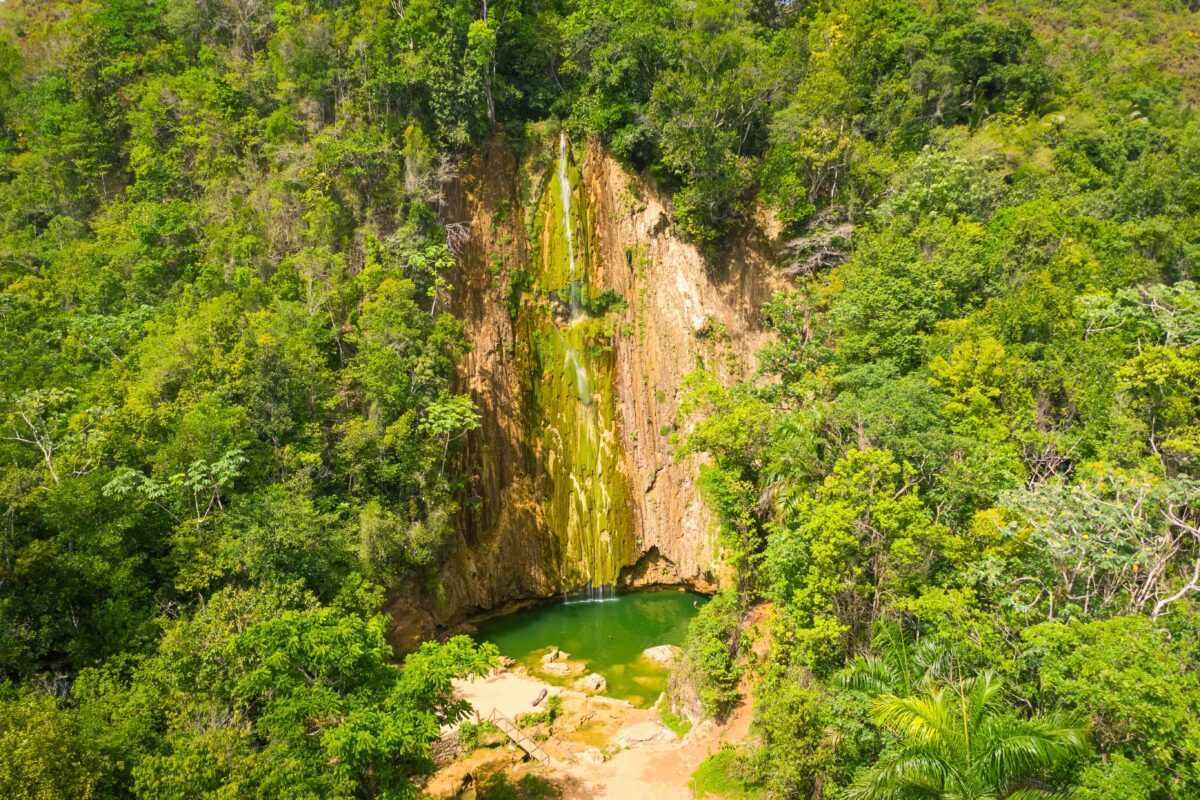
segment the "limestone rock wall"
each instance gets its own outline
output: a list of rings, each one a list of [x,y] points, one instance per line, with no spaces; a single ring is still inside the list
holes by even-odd
[[[711,583],[719,576],[712,519],[697,489],[698,458],[676,460],[671,440],[684,377],[702,366],[729,381],[745,376],[755,365],[754,355],[768,342],[759,311],[774,292],[785,287],[782,276],[771,266],[771,244],[762,233],[738,244],[723,263],[710,265],[696,248],[673,235],[666,200],[652,185],[632,177],[597,145],[588,148],[584,174],[596,220],[601,283],[619,292],[629,302],[620,322],[627,334],[615,337],[617,394],[627,463],[635,502],[635,540],[641,553],[655,554],[667,564],[651,564],[651,580],[663,581],[668,574],[683,582]]]
[[[607,515],[633,528],[616,537],[623,583],[690,583],[709,588],[721,579],[713,521],[697,491],[697,458],[674,459],[672,439],[684,376],[702,366],[730,380],[748,374],[767,339],[758,309],[785,283],[771,263],[771,244],[765,232],[750,235],[715,265],[671,232],[668,199],[648,181],[630,174],[594,142],[571,147],[571,173],[578,210],[577,245],[587,259],[587,279],[593,293],[611,288],[626,301],[623,309],[588,322],[592,344],[603,338],[603,368],[595,370],[613,431],[615,453],[623,467],[622,490],[611,494],[622,506]],[[556,179],[557,139],[548,139],[520,161],[502,138],[492,141],[472,158],[448,197],[452,219],[471,223],[469,233],[459,247],[460,265],[448,301],[463,322],[472,350],[460,363],[460,390],[470,392],[482,414],[482,426],[469,436],[464,457],[470,479],[457,533],[436,586],[416,586],[395,601],[393,639],[406,644],[470,614],[575,588],[579,573],[564,566],[569,556],[553,498],[565,479],[554,467],[562,458],[543,437],[548,418],[561,421],[564,415],[548,413],[541,381],[554,369],[537,356],[553,301],[545,254],[555,250],[546,201]]]

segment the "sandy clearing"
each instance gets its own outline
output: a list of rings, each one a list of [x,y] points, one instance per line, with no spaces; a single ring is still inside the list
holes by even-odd
[[[561,693],[561,687],[556,687],[538,680],[509,672],[505,672],[484,678],[452,681],[457,696],[470,702],[481,718],[486,718],[495,710],[510,718],[514,718],[518,715],[540,710],[545,707],[532,704],[544,689],[549,694]]]

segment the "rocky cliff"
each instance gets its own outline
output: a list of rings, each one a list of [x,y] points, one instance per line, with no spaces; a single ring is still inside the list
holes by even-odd
[[[696,488],[697,458],[675,459],[672,439],[684,376],[701,366],[731,380],[747,373],[766,337],[758,310],[783,283],[770,261],[771,245],[765,232],[751,235],[715,263],[672,234],[668,203],[651,182],[629,174],[597,144],[573,145],[556,133],[526,145],[523,158],[502,138],[489,143],[467,164],[451,195],[452,218],[470,222],[451,296],[455,313],[463,320],[472,349],[460,365],[461,384],[481,409],[482,426],[470,436],[465,453],[470,477],[459,528],[434,596],[405,598],[398,640],[512,601],[623,583],[688,583],[709,587],[720,580],[713,522]]]

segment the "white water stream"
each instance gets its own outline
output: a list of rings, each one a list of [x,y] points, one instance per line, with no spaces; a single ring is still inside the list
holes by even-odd
[[[568,326],[574,326],[584,318],[580,300],[580,284],[583,276],[577,274],[572,209],[573,190],[569,170],[567,137],[564,130],[560,135],[557,173],[562,216],[561,223],[567,248],[568,268]],[[578,430],[573,433],[578,437],[589,441],[577,443],[576,452],[595,452],[596,463],[584,474],[584,482],[599,482],[601,500],[605,505],[609,502],[603,465],[607,444],[597,425],[596,410],[588,408],[577,417]],[[567,596],[576,601],[601,601],[615,599],[615,587],[597,583],[596,567],[602,562],[603,554],[595,552],[607,542],[607,537],[589,536],[582,541],[585,548],[584,558],[587,572],[585,585]],[[555,333],[564,352],[564,368],[572,376],[576,397],[583,406],[591,407],[593,402],[592,385],[585,359],[556,326]],[[578,513],[582,519],[591,519],[598,511],[589,507],[589,492],[580,480],[581,475],[573,471],[571,477]]]
[[[562,222],[567,248],[569,269],[568,286],[570,314],[570,320],[573,324],[580,315],[578,288],[576,280],[576,266],[573,243],[573,226],[571,214],[571,204],[572,188],[568,171],[567,139],[564,130],[560,134],[558,173],[559,187],[563,218]]]

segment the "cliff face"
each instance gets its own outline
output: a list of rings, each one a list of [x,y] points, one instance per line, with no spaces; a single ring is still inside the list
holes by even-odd
[[[757,311],[783,283],[770,264],[768,241],[760,234],[737,246],[716,273],[695,248],[672,235],[666,201],[651,184],[629,174],[596,144],[572,147],[565,139],[549,138],[519,163],[508,144],[495,140],[471,159],[451,199],[453,218],[470,222],[452,294],[453,310],[462,319],[472,348],[460,365],[461,387],[474,397],[483,423],[469,438],[465,454],[471,478],[459,527],[434,596],[407,597],[396,638],[411,638],[470,613],[516,600],[618,583],[692,583],[706,587],[719,581],[713,522],[695,486],[699,463],[694,457],[675,461],[671,441],[684,376],[701,366],[731,380],[747,373],[766,337]]]
[[[695,486],[700,461],[694,456],[676,461],[671,440],[684,377],[700,367],[714,372],[727,383],[745,376],[756,366],[755,354],[768,342],[759,311],[775,291],[787,288],[782,275],[772,267],[770,242],[761,232],[739,242],[719,267],[708,264],[696,248],[673,235],[665,198],[649,185],[632,177],[599,147],[588,146],[584,173],[596,220],[600,282],[626,298],[628,305],[621,317],[621,334],[614,338],[618,408],[628,475],[632,484],[635,542],[648,573],[638,578],[650,582],[682,581],[709,584],[718,579],[713,521]]]

